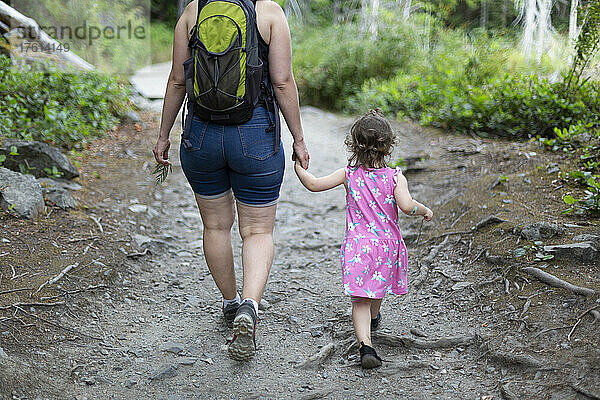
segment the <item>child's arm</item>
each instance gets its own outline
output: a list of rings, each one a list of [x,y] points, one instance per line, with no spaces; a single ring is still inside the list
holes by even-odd
[[[302,184],[310,191],[315,192],[325,191],[345,183],[346,179],[345,174],[345,169],[343,168],[337,170],[328,176],[317,178],[309,172],[303,168],[297,160],[295,164],[295,171]]]
[[[422,215],[426,221],[430,221],[433,217],[433,212],[427,207],[413,199],[409,193],[407,179],[398,171],[396,186],[394,190],[394,197],[401,211],[407,215]]]

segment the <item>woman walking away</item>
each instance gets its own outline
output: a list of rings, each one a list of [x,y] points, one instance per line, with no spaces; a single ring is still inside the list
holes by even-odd
[[[213,278],[223,297],[223,318],[233,325],[233,338],[229,347],[229,355],[236,360],[247,360],[254,355],[258,306],[264,291],[273,259],[273,232],[277,203],[284,172],[284,151],[280,140],[279,107],[294,139],[292,159],[307,169],[309,157],[303,138],[297,90],[292,73],[291,43],[289,30],[284,13],[278,4],[269,0],[194,0],[186,8],[175,28],[173,64],[166,91],[159,137],[153,152],[158,163],[169,165],[170,131],[187,94],[180,158],[183,170],[194,193],[203,223],[203,245],[206,262]],[[242,252],[243,282],[241,297],[236,284],[231,242],[231,230],[237,208],[239,231],[243,241]]]
[[[327,190],[342,184],[346,187],[346,233],[341,248],[341,258],[344,292],[351,297],[353,322],[363,368],[373,368],[381,365],[381,359],[372,346],[371,331],[378,328],[381,320],[380,306],[386,293],[402,295],[407,293],[407,251],[400,232],[397,207],[405,214],[423,216],[426,221],[431,221],[433,214],[429,208],[412,199],[408,189],[407,181],[399,169],[393,169],[386,166],[386,159],[391,153],[395,138],[390,125],[379,111],[371,111],[353,124],[346,143],[351,153],[348,165],[325,177],[316,178],[296,162],[295,170],[302,184],[311,191],[315,192]]]

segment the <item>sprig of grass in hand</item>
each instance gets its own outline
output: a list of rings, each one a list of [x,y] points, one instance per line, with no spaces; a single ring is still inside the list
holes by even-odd
[[[159,184],[165,183],[164,182],[168,176],[169,172],[172,172],[172,165],[166,165],[158,163],[157,164],[153,172],[155,176],[156,180],[156,185],[161,185]]]

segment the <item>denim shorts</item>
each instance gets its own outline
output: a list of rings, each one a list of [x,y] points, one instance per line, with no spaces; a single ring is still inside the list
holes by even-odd
[[[284,174],[285,160],[283,146],[280,140],[276,143],[276,133],[274,129],[268,130],[271,122],[280,115],[269,114],[265,108],[257,107],[251,120],[243,124],[228,126],[203,121],[194,116],[192,120],[189,141],[191,145],[187,150],[182,144],[180,148],[180,159],[184,173],[192,189],[199,197],[208,199],[222,197],[232,190],[238,202],[251,206],[269,206],[277,203]]]

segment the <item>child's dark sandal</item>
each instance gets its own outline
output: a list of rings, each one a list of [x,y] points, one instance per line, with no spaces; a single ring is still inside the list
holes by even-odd
[[[377,354],[374,348],[370,346],[364,344],[364,342],[360,342],[359,351],[361,360],[361,364],[362,368],[367,369],[378,367],[382,365],[382,360]]]
[[[371,331],[377,330],[379,326],[382,319],[381,313],[379,311],[377,315],[375,318],[371,319]]]

